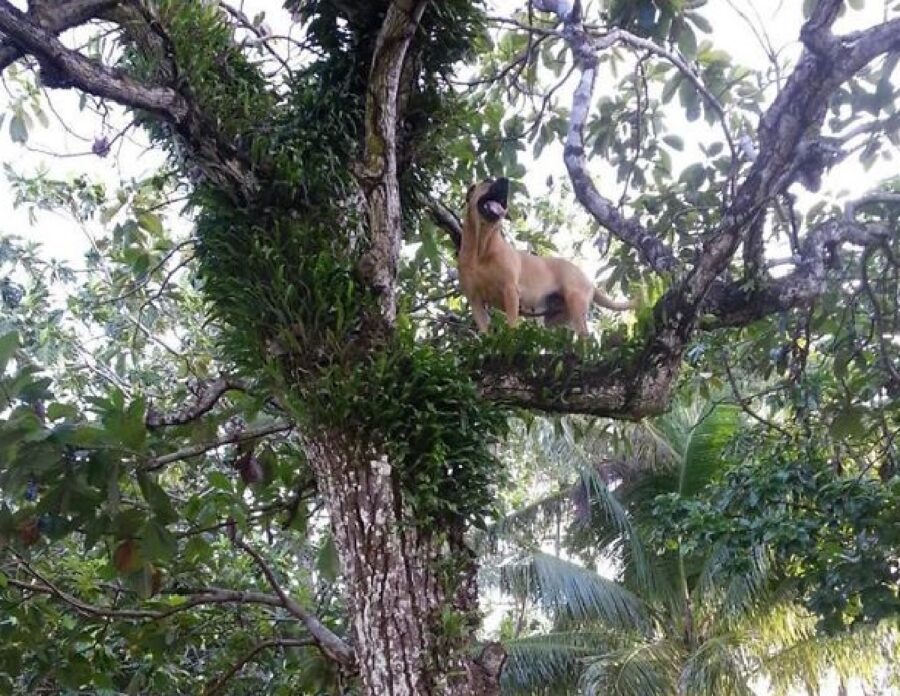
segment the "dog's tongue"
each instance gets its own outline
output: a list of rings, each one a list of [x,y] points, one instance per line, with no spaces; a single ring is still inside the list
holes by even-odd
[[[498,217],[503,217],[505,213],[505,209],[499,202],[495,201],[487,201],[485,206],[490,212]]]

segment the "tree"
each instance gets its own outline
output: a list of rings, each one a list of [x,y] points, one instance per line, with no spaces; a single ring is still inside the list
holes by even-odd
[[[254,527],[240,504],[220,524],[257,566],[273,591],[256,602],[289,611],[304,633],[253,645],[239,666],[267,647],[315,645],[346,679],[358,675],[364,692],[374,694],[496,694],[504,655],[495,644],[471,651],[478,622],[475,562],[465,534],[489,515],[502,472],[491,452],[513,408],[637,419],[666,409],[689,352],[714,329],[746,327],[769,317],[810,317],[809,308],[833,292],[846,297],[851,284],[834,283],[832,266],[853,273],[870,290],[876,339],[861,342],[863,354],[877,356],[879,373],[867,376],[875,394],[890,393],[895,371],[884,302],[891,299],[895,194],[881,192],[842,215],[819,209],[801,232],[788,189],[796,180],[814,188],[823,171],[848,156],[852,138],[867,139],[862,158],[874,156],[883,135],[897,132],[890,78],[900,46],[900,18],[843,37],[831,32],[844,4],[835,0],[812,2],[799,35],[804,49],[774,94],[710,46],[698,46],[693,28],[710,28],[686,3],[643,4],[637,16],[613,2],[605,14],[588,15],[581,2],[533,0],[515,18],[498,21],[515,29],[497,48],[515,58],[469,103],[450,87],[453,71],[484,45],[482,6],[464,1],[286,2],[305,35],[301,55],[286,60],[271,32],[225,2],[74,0],[53,4],[34,0],[25,13],[0,0],[0,68],[24,61],[47,89],[71,89],[125,106],[170,160],[161,187],[185,186],[196,225],[196,270],[229,374],[221,378],[200,369],[203,386],[184,404],[169,397],[149,410],[144,393],[122,386],[73,410],[64,402],[42,414],[51,393],[10,334],[2,357],[17,355],[8,384],[2,533],[25,546],[75,533],[109,544],[112,565],[148,597],[162,580],[158,568],[189,551],[170,530],[179,516],[172,494],[190,490],[190,468],[167,474],[168,465],[224,444],[237,444],[235,466],[249,484],[260,478],[260,453],[249,442],[290,428],[293,469],[284,474],[301,502],[311,486],[326,506],[346,601],[346,626],[315,616],[285,593],[277,573],[253,547]],[[621,281],[666,289],[639,316],[637,330],[610,349],[530,326],[478,340],[442,324],[416,321],[408,307],[425,282],[402,264],[403,240],[428,240],[426,209],[457,237],[459,224],[429,197],[460,173],[505,162],[513,170],[526,123],[513,118],[497,148],[480,152],[467,134],[485,103],[484,130],[503,118],[502,87],[527,94],[543,65],[564,69],[549,47],[559,47],[577,84],[570,112],[542,107],[529,117],[531,134],[542,144],[564,133],[564,158],[575,197],[616,242]],[[645,150],[649,125],[657,126],[644,90],[663,88],[654,108],[677,93],[689,120],[703,115],[722,129],[725,143],[673,182],[659,143]],[[46,595],[94,617],[163,621],[165,610],[115,607],[115,595],[88,605],[55,585],[17,548],[11,549],[15,591]],[[638,90],[591,113],[599,68],[622,48],[632,52]],[[586,159],[606,152],[643,193],[616,207],[595,185]],[[190,428],[246,387],[259,397],[241,405],[242,426],[211,441]],[[115,38],[116,66],[59,41],[58,34],[96,21]],[[790,239],[793,270],[778,276],[769,274],[766,237]],[[813,337],[793,341],[799,384]],[[636,156],[627,162],[618,126],[631,128]],[[187,602],[234,602],[233,595],[202,591]],[[263,411],[282,418],[253,430],[245,420]],[[130,260],[139,279],[153,267],[151,254]],[[25,118],[18,112],[10,122],[13,138],[28,137]],[[135,221],[140,234],[159,234],[152,216]],[[889,456],[877,469],[889,480],[895,472]],[[275,52],[273,60],[259,61],[254,51]],[[224,493],[232,484],[209,476]],[[90,205],[90,190],[73,199]],[[870,403],[862,421],[878,416]],[[817,337],[841,332],[819,327]]]
[[[873,681],[883,662],[882,652],[897,644],[891,622],[871,625],[858,632],[829,635],[816,632],[815,617],[800,606],[794,582],[776,578],[768,552],[759,544],[738,549],[716,543],[685,548],[680,537],[659,546],[658,499],[668,491],[685,505],[704,499],[704,489],[730,468],[730,446],[744,427],[738,405],[707,402],[695,395],[676,404],[670,413],[643,424],[632,433],[633,455],[642,458],[622,466],[623,451],[600,462],[589,460],[583,447],[566,438],[550,447],[551,455],[575,470],[576,482],[560,494],[533,503],[527,516],[518,511],[494,527],[495,543],[503,548],[502,584],[515,599],[515,625],[507,624],[508,663],[504,678],[509,693],[708,694],[752,694],[757,683],[767,683],[778,694],[804,687],[808,693],[819,693],[833,673]],[[541,515],[558,518],[568,555],[585,559],[587,566],[533,549],[539,530],[554,526],[539,522]],[[618,581],[606,579],[590,568],[599,560],[615,568]],[[742,559],[740,566],[728,562],[733,554]]]

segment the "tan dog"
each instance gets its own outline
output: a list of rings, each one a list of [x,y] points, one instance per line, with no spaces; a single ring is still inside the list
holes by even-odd
[[[565,259],[553,257],[541,257],[515,249],[502,237],[501,224],[507,212],[509,181],[505,178],[487,180],[470,188],[466,200],[466,213],[459,256],[459,276],[462,290],[470,305],[479,331],[486,332],[490,323],[488,306],[503,309],[509,326],[515,326],[520,314],[543,316],[547,325],[569,324],[579,335],[587,335],[587,313],[592,302],[614,310],[624,310],[634,307],[632,302],[617,302],[598,289],[577,266]]]

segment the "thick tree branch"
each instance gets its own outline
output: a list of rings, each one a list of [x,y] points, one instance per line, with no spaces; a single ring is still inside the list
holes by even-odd
[[[39,12],[30,12],[28,16],[32,18],[38,26],[55,36],[67,30],[78,26],[98,17],[104,12],[117,5],[122,0],[70,0],[56,3],[52,6],[41,4]],[[7,39],[0,42],[0,72],[27,54],[14,41]]]
[[[274,434],[287,432],[294,428],[294,424],[289,422],[277,422],[253,429],[241,430],[214,441],[201,443],[164,455],[147,460],[144,466],[144,470],[149,472],[156,471],[172,463],[197,456],[226,445],[247,441]]]
[[[880,225],[863,225],[846,219],[829,221],[818,226],[806,237],[801,251],[800,262],[796,270],[781,278],[767,280],[756,288],[747,288],[745,283],[724,284],[713,287],[708,298],[709,312],[714,318],[704,322],[702,328],[709,329],[731,326],[744,326],[764,317],[807,305],[826,291],[829,252],[835,252],[840,245],[849,244],[867,249],[883,245],[890,237],[890,231]]]
[[[427,202],[427,207],[433,222],[447,233],[453,242],[456,253],[458,253],[461,247],[462,233],[462,224],[458,216],[448,207],[441,202],[433,199]]]
[[[278,581],[272,569],[259,552],[241,539],[237,539],[234,544],[250,555],[280,599],[284,608],[301,621],[309,632],[318,647],[328,656],[344,666],[351,667],[355,664],[355,654],[353,648],[320,622],[317,618],[307,611],[285,592]]]
[[[378,35],[369,76],[366,106],[364,155],[356,171],[368,203],[369,246],[360,263],[361,274],[378,299],[380,312],[379,323],[384,327],[393,325],[396,314],[396,280],[400,248],[402,221],[397,165],[397,134],[399,85],[406,54],[428,2],[424,0],[395,0],[389,6]]]
[[[244,591],[213,587],[200,588],[181,591],[170,591],[165,594],[182,596],[186,598],[184,602],[167,610],[119,609],[88,603],[61,590],[52,582],[37,571],[21,557],[17,556],[18,563],[38,582],[26,582],[12,578],[7,579],[9,584],[24,592],[47,595],[56,598],[82,615],[99,619],[113,619],[129,621],[158,621],[199,606],[222,604],[253,604],[284,608],[284,601],[279,596],[253,591]]]
[[[176,411],[168,413],[162,413],[149,409],[145,421],[148,428],[152,429],[169,426],[182,425],[193,421],[208,413],[225,393],[231,390],[237,390],[242,391],[246,390],[247,385],[241,380],[229,377],[221,377],[205,385],[202,391],[197,397],[195,402]]]
[[[599,58],[579,21],[566,20],[565,34],[581,74],[579,82],[574,92],[568,131],[564,152],[564,161],[571,179],[575,196],[601,226],[607,229],[619,239],[638,251],[642,261],[658,272],[664,272],[674,269],[677,262],[671,250],[660,240],[648,231],[635,219],[626,220],[616,208],[613,202],[601,195],[588,171],[584,143],[584,131],[593,97]]]
[[[584,143],[584,132],[593,97],[598,65],[598,51],[626,38],[624,33],[615,31],[595,43],[582,23],[580,0],[541,0],[534,3],[535,9],[556,14],[563,23],[563,36],[572,52],[580,78],[574,93],[564,154],[564,161],[570,176],[576,198],[594,218],[597,222],[626,244],[638,251],[642,261],[658,272],[670,271],[676,267],[677,261],[672,252],[663,242],[643,227],[637,219],[625,220],[612,201],[601,195],[588,171]]]
[[[525,408],[550,412],[575,413],[637,420],[664,411],[668,404],[669,394],[678,373],[679,360],[665,360],[667,346],[651,345],[631,362],[623,363],[612,358],[606,363],[586,364],[574,355],[552,355],[530,360],[526,365],[507,358],[486,358],[475,374],[485,398]],[[862,225],[838,218],[815,228],[804,241],[800,264],[793,273],[749,287],[744,281],[729,283],[716,282],[712,285],[702,310],[704,318],[699,327],[705,330],[744,326],[771,315],[807,305],[827,291],[828,253],[845,243],[870,248],[883,245],[890,232],[879,225]],[[673,346],[680,351],[686,346],[686,342]]]
[[[23,591],[44,594],[51,596],[74,609],[80,614],[95,618],[135,621],[157,620],[164,617],[162,612],[147,610],[114,609],[91,604],[83,601],[61,590],[54,584],[33,568],[24,558],[13,552],[18,562],[30,575],[36,579],[38,584],[28,583],[13,579],[9,579],[9,584]]]
[[[53,33],[35,24],[23,13],[6,0],[0,0],[0,29],[20,50],[33,54],[46,70],[51,70],[60,86],[73,86],[97,96],[111,99],[124,105],[158,114],[173,122],[179,122],[188,115],[188,103],[171,88],[147,86],[121,72],[113,70],[86,58],[77,52],[66,48]]]

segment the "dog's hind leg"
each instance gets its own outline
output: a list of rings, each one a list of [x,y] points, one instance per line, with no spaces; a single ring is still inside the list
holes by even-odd
[[[513,283],[508,283],[503,290],[503,308],[506,315],[508,326],[513,327],[517,324],[519,316],[520,297],[517,286]]]
[[[587,296],[582,292],[570,292],[566,294],[566,311],[568,315],[569,322],[574,331],[581,336],[588,336],[587,317],[592,296]]]

